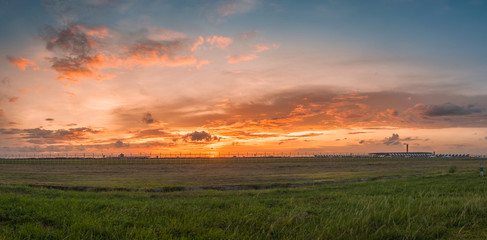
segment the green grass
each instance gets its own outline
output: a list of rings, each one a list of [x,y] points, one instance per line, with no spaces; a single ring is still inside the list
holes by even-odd
[[[122,187],[139,188],[183,186],[218,186],[225,185],[283,183],[325,181],[376,177],[383,176],[432,174],[448,173],[450,166],[457,166],[454,172],[471,171],[478,168],[481,161],[486,159],[468,159],[393,158],[251,158],[238,158],[234,159],[129,159],[125,160],[115,159],[41,160],[0,160],[0,183],[63,185],[107,187]]]
[[[477,172],[469,171],[391,180],[320,185],[288,189],[284,188],[248,191],[203,191],[160,193],[132,192],[85,192],[65,191],[23,186],[0,186],[0,239],[483,239],[487,238],[487,178],[480,178]]]

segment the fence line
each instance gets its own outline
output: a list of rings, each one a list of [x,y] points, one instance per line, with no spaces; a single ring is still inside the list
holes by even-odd
[[[288,162],[303,161],[326,161],[339,158],[345,159],[366,158],[377,158],[367,154],[334,154],[312,153],[264,153],[228,153],[171,153],[145,154],[141,153],[137,154],[128,154],[123,156],[111,154],[80,153],[20,154],[0,154],[0,163],[9,164],[175,164],[198,163],[221,163],[225,162],[240,163]],[[475,155],[468,158],[487,158],[485,155]],[[459,156],[446,156],[449,157],[465,158],[465,156],[457,155]],[[442,158],[446,155],[437,155]],[[391,157],[395,159],[400,157]]]
[[[110,158],[141,158],[145,159],[172,158],[248,158],[298,158],[321,157],[368,157],[368,154],[346,153],[316,153],[284,152],[261,152],[257,153],[245,152],[230,153],[232,152],[204,153],[186,153],[182,152],[174,153],[143,153],[128,153],[124,154],[104,153],[0,153],[0,158],[5,159],[53,159],[51,158],[59,159],[63,158],[88,159],[94,159],[101,158],[105,159]]]

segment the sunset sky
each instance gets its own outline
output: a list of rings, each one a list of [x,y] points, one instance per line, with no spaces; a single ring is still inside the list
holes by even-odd
[[[181,0],[159,1],[116,0],[54,1],[0,0],[0,154],[29,153],[94,153],[246,152],[357,153],[384,151],[403,151],[408,143],[410,151],[427,151],[445,153],[487,154],[487,0],[375,0],[369,1],[333,0],[311,1],[263,0],[209,1]]]

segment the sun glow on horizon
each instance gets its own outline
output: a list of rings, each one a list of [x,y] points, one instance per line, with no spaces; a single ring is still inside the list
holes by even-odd
[[[144,4],[126,0],[114,1],[73,1],[51,4],[44,2],[0,2],[0,30],[3,34],[0,43],[4,55],[0,65],[0,154],[25,154],[97,152],[114,153],[120,152],[201,153],[214,158],[221,152],[366,153],[376,151],[400,151],[406,143],[415,150],[454,153],[486,154],[487,134],[487,86],[483,80],[487,63],[485,43],[487,36],[482,23],[487,21],[487,15],[480,14],[487,4],[464,2],[434,2],[382,1],[366,3],[354,0],[353,4],[321,2],[283,2],[277,5],[257,0],[236,0],[232,11],[222,11],[222,2],[149,1]],[[387,15],[389,25],[382,24],[376,20]],[[33,23],[26,13],[37,19]],[[416,18],[422,21],[403,21]]]

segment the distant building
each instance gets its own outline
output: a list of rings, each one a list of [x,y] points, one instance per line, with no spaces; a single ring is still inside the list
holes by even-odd
[[[470,157],[470,154],[439,154],[435,156],[440,157],[447,157],[445,158],[454,157],[452,158],[459,157]]]
[[[470,157],[470,155],[468,154],[437,154],[434,152],[409,152],[409,145],[405,143],[406,151],[407,152],[383,152],[369,153],[370,158],[371,157],[424,157],[447,157],[445,158],[452,157]]]
[[[409,145],[407,144],[405,144],[406,150],[406,152],[385,152],[369,153],[369,156],[374,157],[434,157],[436,156],[434,152],[433,153],[429,152],[409,152]]]
[[[375,153],[369,153],[369,156],[374,157],[435,157],[435,154],[431,152],[377,152]]]

